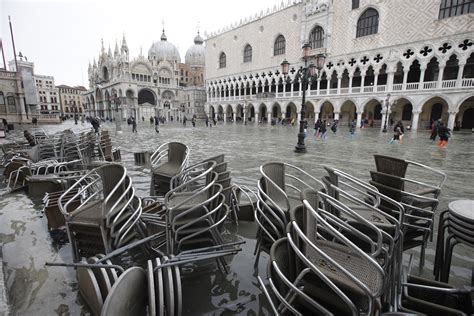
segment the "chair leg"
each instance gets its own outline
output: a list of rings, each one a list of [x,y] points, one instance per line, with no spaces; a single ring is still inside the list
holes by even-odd
[[[444,248],[445,246],[444,233],[446,226],[447,221],[446,214],[447,216],[447,211],[443,211],[440,215],[437,240],[435,254],[435,259],[434,264],[433,273],[435,277],[435,280],[439,280],[440,276],[443,257]]]
[[[442,270],[441,278],[441,282],[448,283],[449,279],[450,270],[452,258],[454,247],[458,242],[454,237],[454,236],[450,235],[448,238],[446,245],[445,258]]]

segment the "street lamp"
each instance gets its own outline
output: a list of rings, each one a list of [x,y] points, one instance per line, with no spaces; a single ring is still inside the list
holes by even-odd
[[[385,101],[386,110],[385,117],[384,125],[383,130],[382,132],[385,133],[387,132],[387,125],[388,115],[389,105],[390,93],[388,93],[386,98]]]
[[[311,54],[311,45],[307,43],[302,46],[303,54],[303,59],[305,63],[304,67],[300,68],[297,73],[295,77],[301,76],[302,81],[302,85],[303,93],[302,97],[301,114],[300,127],[298,135],[298,141],[295,147],[295,153],[306,153],[306,148],[304,143],[305,133],[304,135],[305,119],[305,112],[306,92],[308,83],[311,79],[315,79],[318,77],[318,73],[323,67],[325,62],[326,56],[325,54],[318,54],[315,59],[315,63],[311,62],[308,66],[308,61],[312,58]],[[288,75],[290,63],[285,59],[281,64],[283,76],[287,76]]]
[[[115,94],[112,99],[114,102],[116,115],[115,119],[116,127],[116,133],[118,134],[122,133],[122,129],[121,125],[122,121],[122,112],[119,108],[121,104],[121,99]]]

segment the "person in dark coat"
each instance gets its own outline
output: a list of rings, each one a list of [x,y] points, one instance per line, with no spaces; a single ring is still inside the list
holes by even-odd
[[[438,133],[440,140],[438,144],[438,147],[442,149],[447,145],[450,135],[451,137],[450,130],[443,124],[445,123],[441,122],[439,124]]]

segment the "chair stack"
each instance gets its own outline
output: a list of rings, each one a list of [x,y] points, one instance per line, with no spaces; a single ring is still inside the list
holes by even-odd
[[[473,213],[474,207],[474,201],[470,200],[460,200],[449,203],[449,210],[445,211],[440,214],[436,249],[434,272],[436,279],[442,282],[448,283],[452,257],[454,248],[458,244],[464,244],[474,248],[474,217]]]
[[[126,173],[126,169],[121,165],[110,163],[94,169],[83,176],[60,196],[58,202],[61,212],[65,217],[68,236],[72,247],[75,262],[79,261],[81,257],[88,257],[97,253],[108,253],[130,242],[136,236],[135,227],[142,211],[141,200],[135,194],[131,179]],[[77,206],[77,198],[81,199],[81,204]],[[72,195],[73,190],[78,192]]]
[[[446,179],[446,175],[442,172],[425,165],[419,163],[387,156],[378,155],[374,155],[377,171],[370,171],[371,179],[370,183],[377,188],[380,192],[389,197],[402,204],[405,209],[405,220],[404,225],[407,229],[404,233],[405,238],[403,247],[404,251],[421,245],[420,263],[420,267],[424,267],[425,251],[429,238],[433,236],[434,222],[434,217],[439,201],[438,199],[441,193],[441,189]],[[413,178],[421,178],[425,181],[414,180]],[[411,174],[411,177],[407,176],[407,172]]]
[[[285,163],[275,162],[271,162],[265,164],[260,167],[261,177],[257,184],[258,188],[258,197],[255,218],[258,225],[257,236],[257,241],[255,250],[256,258],[255,265],[258,265],[258,263],[261,251],[268,253],[273,242],[285,236],[286,227],[289,222],[289,215],[292,208],[301,204],[299,196],[302,190],[309,188],[319,188],[323,187],[322,182],[296,166]]]
[[[150,159],[152,175],[151,174],[150,195],[153,196],[164,196],[170,189],[171,179],[182,171],[187,166],[189,157],[189,148],[184,144],[177,142],[167,142],[158,147],[156,151],[152,155]]]

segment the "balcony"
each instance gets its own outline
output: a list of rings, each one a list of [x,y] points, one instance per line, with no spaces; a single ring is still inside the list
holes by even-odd
[[[402,83],[393,84],[391,92],[410,92],[436,90],[435,89],[443,91],[457,89],[474,89],[474,78],[466,78],[459,80],[448,80],[438,81],[418,82],[406,83],[405,85]],[[351,88],[347,87],[333,88],[329,89],[325,87],[312,90],[308,89],[306,93],[306,97],[314,97],[332,95],[330,96],[338,95],[342,96],[346,95],[369,94],[383,93],[390,92],[387,85],[378,85],[376,86],[353,87]],[[211,102],[234,101],[242,101],[246,98],[252,100],[257,99],[261,99],[261,95],[265,95],[272,99],[295,98],[303,96],[299,91],[285,91],[273,92],[263,91],[259,90],[257,94],[246,95],[245,97],[239,95],[223,97],[210,97],[208,101]]]

